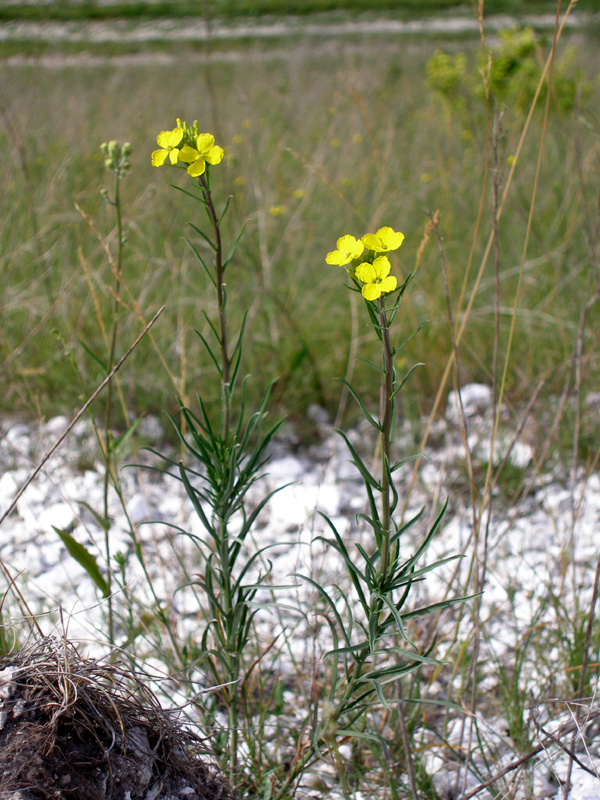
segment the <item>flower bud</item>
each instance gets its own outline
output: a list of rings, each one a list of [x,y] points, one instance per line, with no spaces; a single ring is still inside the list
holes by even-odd
[[[125,142],[122,147],[122,153],[123,157],[127,158],[132,152],[132,144],[129,142]]]
[[[108,144],[108,152],[111,157],[117,161],[120,159],[121,149],[119,144],[116,140],[111,140]]]
[[[105,142],[100,145],[100,147],[101,153],[105,156],[109,155],[108,154],[108,144]]]

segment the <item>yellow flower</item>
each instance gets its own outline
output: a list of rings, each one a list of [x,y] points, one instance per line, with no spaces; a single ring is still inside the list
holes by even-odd
[[[367,262],[362,263],[356,267],[355,274],[356,278],[364,284],[362,287],[362,294],[365,299],[371,301],[378,299],[381,295],[395,290],[397,285],[397,279],[393,276],[389,276],[391,265],[387,256],[379,256],[374,260],[372,264]]]
[[[274,205],[269,208],[269,214],[272,216],[278,216],[285,213],[287,211],[286,210],[285,206],[281,205]]]
[[[292,192],[292,196],[296,199],[300,199],[304,198],[306,192],[302,189],[296,189]]]
[[[326,257],[326,263],[340,266],[344,266],[350,263],[356,258],[360,257],[365,247],[361,241],[350,235],[345,235],[337,240],[337,250],[328,253]]]
[[[157,150],[152,153],[152,165],[156,167],[163,166],[168,156],[172,166],[177,162],[180,151],[178,147],[184,135],[184,130],[177,128],[171,131],[163,131],[157,137],[157,142],[162,149]]]
[[[219,164],[223,158],[224,152],[222,148],[214,144],[214,135],[207,133],[202,133],[196,136],[196,149],[186,144],[179,152],[179,159],[184,162],[189,164],[187,171],[192,177],[197,177],[203,174],[206,168],[206,163],[213,165]]]
[[[378,230],[376,234],[367,234],[361,238],[365,247],[376,252],[384,253],[398,249],[402,245],[404,238],[404,234],[395,231],[390,227],[383,227]]]

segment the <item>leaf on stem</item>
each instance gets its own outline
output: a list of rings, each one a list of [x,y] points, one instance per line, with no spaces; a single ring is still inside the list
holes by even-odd
[[[65,530],[53,526],[53,528],[60,537],[69,553],[84,569],[105,598],[109,597],[110,593],[108,585],[98,566],[95,556]]]

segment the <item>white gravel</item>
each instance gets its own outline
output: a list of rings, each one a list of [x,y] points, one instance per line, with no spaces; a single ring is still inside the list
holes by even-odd
[[[499,665],[532,629],[559,630],[567,616],[589,604],[596,560],[600,551],[600,475],[582,473],[574,487],[563,476],[539,475],[529,496],[516,507],[499,497],[487,529],[488,559],[481,613],[482,624],[481,680],[493,685]],[[89,421],[80,425],[21,498],[14,512],[0,526],[0,556],[21,587],[31,611],[40,615],[41,628],[49,633],[64,626],[72,639],[101,642],[106,612],[86,571],[69,556],[54,528],[66,529],[104,565],[103,534],[93,513],[102,511],[102,471]],[[254,533],[256,546],[269,545],[275,583],[287,583],[286,605],[309,610],[313,598],[309,588],[290,579],[290,572],[309,574],[328,585],[340,579],[340,565],[332,550],[313,538],[327,529],[317,511],[326,513],[349,542],[369,535],[355,526],[354,515],[365,507],[362,485],[339,438],[325,425],[322,444],[296,453],[289,443],[277,442],[260,491],[290,484],[275,495],[260,516]],[[461,443],[453,397],[449,397],[447,417],[435,433],[440,443],[426,453],[430,460],[422,463],[420,478],[410,498],[409,516],[424,505],[428,520],[447,491],[452,499],[442,532],[432,543],[427,561],[462,552],[468,557],[446,566],[427,578],[420,593],[422,599],[440,600],[452,579],[451,594],[464,587],[473,549],[473,518],[468,496],[459,497]],[[175,593],[177,578],[166,567],[176,551],[189,559],[191,550],[167,525],[139,523],[163,520],[200,536],[204,535],[178,481],[155,472],[123,467],[121,474],[128,517],[137,528],[157,591],[169,597],[180,613],[182,630],[196,625],[197,602],[191,593]],[[0,422],[0,516],[41,456],[69,423],[63,416],[28,426],[12,419]],[[136,558],[125,512],[113,493],[110,499],[112,553],[124,553],[130,589],[142,599],[147,589]],[[476,458],[485,462],[491,398],[485,386],[464,387],[463,404],[469,423],[469,439]],[[566,773],[568,757],[556,746],[536,761],[534,797],[563,797],[558,788]],[[563,702],[560,714],[552,704],[552,687],[538,686],[549,664],[525,664],[523,677],[538,695],[529,698],[547,716],[546,731],[570,718],[574,706]],[[571,800],[600,800],[600,780],[575,764]],[[442,792],[456,779],[439,746],[432,744],[428,763]],[[515,756],[499,719],[480,717],[479,725],[488,727],[503,764]],[[288,619],[266,615],[259,623],[265,635],[272,636],[280,625],[298,626],[299,615],[290,610]],[[598,738],[589,734],[579,740],[580,758],[599,765]],[[525,469],[533,456],[533,447],[525,442],[510,453],[516,467]],[[305,657],[311,648],[299,626],[294,646],[298,657]],[[398,475],[401,490],[409,484],[410,465]],[[161,424],[146,420],[145,431],[157,433]],[[463,638],[471,635],[471,620],[465,617]],[[355,432],[352,439],[360,446],[363,434]],[[478,779],[469,772],[467,786]]]

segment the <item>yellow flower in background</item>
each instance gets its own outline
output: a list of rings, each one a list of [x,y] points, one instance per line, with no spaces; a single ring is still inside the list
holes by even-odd
[[[337,240],[337,249],[327,254],[326,259],[326,263],[340,266],[344,266],[350,263],[356,258],[360,257],[364,250],[364,245],[361,241],[350,235],[345,235]]]
[[[378,230],[376,234],[367,234],[361,238],[365,247],[376,252],[384,253],[398,249],[402,245],[404,238],[404,233],[396,232],[390,227],[383,227]]]
[[[365,299],[371,301],[378,299],[381,295],[395,290],[397,286],[397,279],[393,276],[389,276],[391,265],[387,256],[379,256],[371,263],[365,262],[357,266],[355,270],[355,276],[363,284],[362,289],[362,294]]]
[[[292,192],[292,196],[296,199],[300,199],[304,198],[306,192],[302,189],[296,189]]]
[[[172,166],[177,162],[180,151],[178,147],[184,135],[184,130],[177,128],[171,131],[162,131],[157,137],[157,142],[161,149],[157,150],[152,153],[152,165],[156,167],[162,166],[168,157]]]
[[[222,148],[214,144],[214,135],[207,133],[201,133],[196,136],[196,149],[186,144],[179,152],[179,159],[185,163],[190,163],[186,171],[193,177],[197,177],[203,174],[206,168],[206,163],[213,165],[219,164],[223,158],[224,152]]]
[[[269,214],[272,216],[278,216],[285,213],[286,211],[286,207],[282,205],[274,205],[269,208]]]

